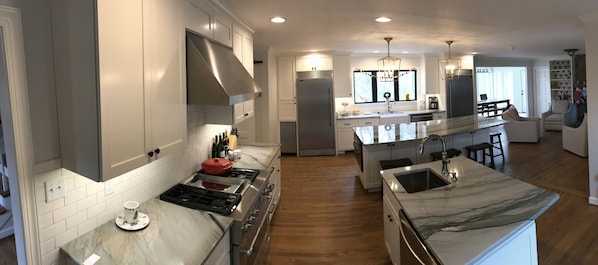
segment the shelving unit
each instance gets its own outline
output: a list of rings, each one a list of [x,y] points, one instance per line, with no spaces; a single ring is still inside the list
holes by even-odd
[[[550,73],[551,95],[551,99],[554,100],[562,99],[571,100],[573,93],[573,72],[571,60],[550,60]]]

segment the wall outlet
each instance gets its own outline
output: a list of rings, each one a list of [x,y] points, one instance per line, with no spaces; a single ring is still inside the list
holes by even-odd
[[[106,181],[105,183],[104,181],[105,194],[106,196],[112,194],[114,192],[113,185],[112,181]]]
[[[53,201],[57,199],[62,198],[65,196],[66,190],[64,178],[58,178],[58,179],[47,181],[44,184],[45,188],[46,202],[48,202]]]

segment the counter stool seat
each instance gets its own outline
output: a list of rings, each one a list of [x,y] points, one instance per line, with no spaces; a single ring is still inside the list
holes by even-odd
[[[490,138],[490,143],[493,145],[494,149],[498,149],[500,153],[496,152],[495,151],[493,155],[494,157],[501,156],[504,164],[505,158],[504,153],[501,136],[503,134],[500,132],[493,132],[489,134]]]
[[[446,149],[447,154],[447,158],[450,158],[458,156],[462,153],[461,151],[457,149],[452,148],[447,150]],[[430,154],[432,157],[432,158],[434,161],[443,159],[442,158],[442,151],[438,151],[440,152],[434,152]]]
[[[467,152],[467,157],[477,162],[481,163],[485,165],[486,163],[486,157],[487,155],[490,159],[490,166],[491,168],[495,168],[494,158],[494,154],[493,150],[495,146],[487,142],[486,142],[478,144],[464,147],[466,148]],[[478,156],[478,152],[481,151],[482,153],[482,161],[479,161]]]

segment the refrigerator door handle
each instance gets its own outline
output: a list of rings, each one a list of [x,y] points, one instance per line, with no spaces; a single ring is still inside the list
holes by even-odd
[[[330,105],[330,112],[331,110],[329,117],[329,125],[333,127],[334,127],[333,121],[335,106],[334,101],[333,90],[331,87],[329,90],[330,98],[332,101]]]

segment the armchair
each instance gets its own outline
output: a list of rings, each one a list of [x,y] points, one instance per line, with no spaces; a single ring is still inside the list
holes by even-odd
[[[514,105],[510,105],[506,111],[502,113],[502,119],[509,122],[503,125],[509,142],[525,142],[536,143],[540,140],[541,134],[541,119],[536,117],[530,117],[528,118],[520,117],[518,112]]]
[[[573,112],[572,104],[567,100],[553,100],[550,109],[542,114],[542,118],[543,122],[544,130],[550,130],[561,131],[564,125],[573,122],[573,118],[575,115]]]
[[[564,149],[582,157],[588,157],[588,142],[587,119],[587,113],[583,118],[581,124],[577,127],[571,127],[563,124],[562,131],[562,145]]]

